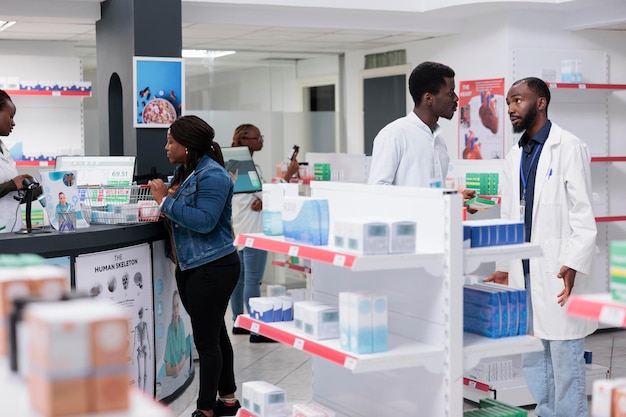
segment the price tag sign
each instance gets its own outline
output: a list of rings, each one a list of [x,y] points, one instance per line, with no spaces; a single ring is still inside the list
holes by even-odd
[[[250,237],[247,237],[245,240],[245,246],[248,247],[253,247],[254,243],[254,238]]]
[[[303,350],[304,346],[304,340],[299,338],[295,338],[293,345],[293,347],[299,350]]]
[[[599,321],[603,323],[619,327],[623,327],[626,316],[626,311],[624,308],[620,308],[608,305],[604,305],[601,309],[599,317]]]
[[[587,88],[586,84],[579,84],[579,89],[585,89]]]
[[[345,367],[350,370],[354,371],[355,367],[356,369],[357,360],[354,358],[347,356],[346,357],[344,363],[344,367]]]
[[[298,256],[299,248],[298,246],[290,246],[288,250],[288,255],[291,256]]]
[[[333,260],[333,265],[340,266],[344,266],[346,261],[346,256],[344,255],[339,254],[335,254]]]
[[[251,326],[251,332],[256,333],[258,334],[260,327],[261,326],[257,323],[253,323]]]

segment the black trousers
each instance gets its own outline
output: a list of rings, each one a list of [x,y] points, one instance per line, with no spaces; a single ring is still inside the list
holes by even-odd
[[[182,271],[177,267],[176,274],[177,285],[182,304],[190,316],[191,320],[194,341],[199,357],[199,394],[196,408],[204,410],[212,410],[215,406],[217,394],[225,395],[234,393],[237,389],[235,381],[233,366],[233,349],[225,325],[224,318],[230,296],[238,281],[240,270],[240,262],[237,254],[235,250],[232,253],[214,261],[189,270]]]

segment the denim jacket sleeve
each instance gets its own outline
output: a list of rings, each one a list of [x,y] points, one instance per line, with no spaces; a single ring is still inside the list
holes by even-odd
[[[178,189],[172,198],[166,198],[161,211],[174,222],[183,227],[199,233],[209,233],[217,225],[228,202],[232,182],[229,176],[217,165],[209,163],[191,175]]]

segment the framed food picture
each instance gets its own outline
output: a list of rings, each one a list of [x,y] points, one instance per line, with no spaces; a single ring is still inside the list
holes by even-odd
[[[134,112],[134,127],[155,127],[160,128],[167,127],[178,117],[184,113],[184,67],[182,58],[138,57],[133,57],[133,90],[135,97],[133,108]]]

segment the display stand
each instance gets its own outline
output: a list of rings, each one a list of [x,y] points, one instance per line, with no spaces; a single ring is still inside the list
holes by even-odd
[[[258,234],[238,235],[237,244],[308,259],[312,261],[311,268],[313,299],[337,306],[338,292],[363,290],[388,296],[390,347],[387,352],[359,355],[341,350],[337,341],[316,341],[297,333],[289,323],[266,324],[240,315],[235,326],[246,328],[312,354],[313,380],[313,400],[344,415],[395,416],[399,415],[460,416],[463,409],[463,369],[473,367],[481,358],[540,350],[540,340],[530,336],[498,339],[489,339],[463,333],[462,289],[464,272],[494,258],[528,258],[542,254],[537,245],[524,244],[509,248],[462,249],[462,197],[453,190],[382,186],[326,182],[311,182],[312,197],[329,199],[331,243],[334,235],[333,219],[374,217],[390,219],[413,220],[417,222],[417,253],[405,255],[358,256],[329,246],[312,247]]]

